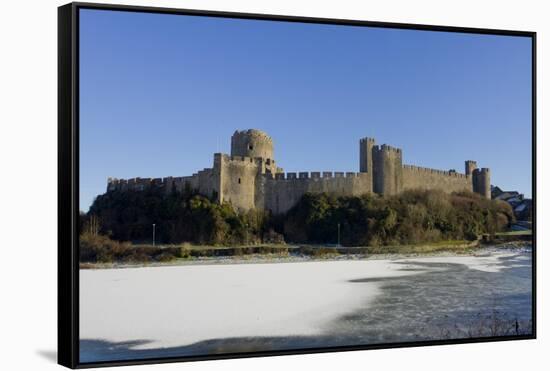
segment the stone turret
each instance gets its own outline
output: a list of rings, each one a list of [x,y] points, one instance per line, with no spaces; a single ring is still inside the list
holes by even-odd
[[[402,154],[401,149],[395,148],[385,144],[381,146],[373,146],[373,188],[374,192],[384,195],[394,195],[401,192],[403,179],[402,172],[403,167],[402,160]]]
[[[491,199],[491,192],[490,171],[488,168],[483,168],[479,169],[475,169],[473,172],[473,191],[480,194],[487,199]]]
[[[360,172],[366,172],[372,174],[373,164],[372,154],[373,152],[373,148],[375,144],[375,139],[373,138],[367,137],[360,139]]]
[[[477,165],[476,161],[468,160],[466,161],[465,162],[465,173],[467,176],[472,175],[474,171],[477,167]]]
[[[274,159],[272,139],[265,132],[255,129],[247,129],[249,130],[235,131],[231,139],[231,156],[240,156],[254,158],[261,158],[265,160],[272,160]]]

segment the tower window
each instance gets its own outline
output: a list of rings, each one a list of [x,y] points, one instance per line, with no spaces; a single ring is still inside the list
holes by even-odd
[[[248,147],[249,150],[253,150],[253,145],[251,144],[249,144]]]
[[[238,183],[241,184],[241,178],[238,178]]]

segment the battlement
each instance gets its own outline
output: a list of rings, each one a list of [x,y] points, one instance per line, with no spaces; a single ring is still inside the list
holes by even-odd
[[[107,191],[124,190],[128,189],[141,191],[149,188],[152,186],[162,186],[163,182],[162,178],[141,178],[139,177],[127,179],[121,179],[110,177],[108,179]]]
[[[447,176],[459,178],[466,178],[468,177],[464,174],[456,172],[456,170],[450,170],[448,171],[435,169],[431,168],[421,167],[413,165],[403,165],[403,169],[405,169],[411,171],[420,173],[433,174],[438,174],[443,176]]]
[[[360,139],[360,143],[370,143],[374,144],[375,143],[375,139],[370,137],[365,137]]]
[[[386,144],[381,144],[383,145],[377,145],[373,146],[373,150],[377,152],[387,152],[391,153],[402,154],[402,150],[399,148],[391,146]]]
[[[206,168],[191,176],[181,177],[172,177],[172,176],[161,178],[140,178],[140,177],[125,179],[121,179],[109,177],[107,183],[107,191],[125,191],[130,190],[137,191],[141,191],[154,188],[158,189],[176,185],[177,188],[182,189],[185,183],[187,182],[191,183],[200,176],[211,172],[211,169]]]
[[[272,140],[270,136],[266,133],[260,130],[256,129],[246,129],[244,130],[237,130],[236,129],[232,136],[245,136],[252,137],[263,140],[271,142]]]
[[[339,178],[360,178],[367,177],[370,175],[365,173],[359,172],[336,172],[325,171],[321,172],[298,172],[278,173],[274,174],[268,173],[262,175],[269,180],[279,181],[298,180],[320,180],[318,181],[329,180]]]

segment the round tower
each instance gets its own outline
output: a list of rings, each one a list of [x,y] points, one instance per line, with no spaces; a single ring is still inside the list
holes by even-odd
[[[231,138],[231,156],[242,156],[246,157],[267,159],[274,160],[273,151],[273,143],[271,138],[265,132],[254,129],[247,129],[249,130],[236,131]]]
[[[490,170],[487,168],[482,168],[480,169],[475,169],[473,173],[474,178],[473,181],[474,188],[474,192],[478,193],[487,199],[491,199],[491,191]]]
[[[398,194],[402,191],[403,182],[402,163],[402,154],[401,149],[393,147],[384,144],[381,146],[373,146],[373,190],[374,192],[385,196]]]

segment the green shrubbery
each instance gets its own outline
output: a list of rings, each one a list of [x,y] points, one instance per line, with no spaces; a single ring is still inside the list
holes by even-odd
[[[150,243],[152,239],[152,224],[156,223],[156,243],[175,244],[189,243],[198,245],[229,246],[257,245],[264,243],[336,244],[340,223],[340,243],[344,246],[381,246],[424,243],[446,240],[473,240],[482,234],[492,234],[505,229],[514,219],[511,207],[505,202],[487,200],[474,193],[447,194],[436,191],[408,191],[396,196],[384,197],[373,194],[361,196],[337,197],[330,194],[307,194],[285,215],[272,216],[266,212],[253,210],[246,213],[239,213],[228,203],[220,204],[189,190],[168,195],[156,190],[141,191],[111,192],[97,197],[88,214],[82,216],[81,231],[88,233],[82,239],[82,257],[88,261],[106,261],[130,259],[156,260],[212,254],[191,249],[185,246],[169,250],[146,251],[118,241],[131,241],[135,243]],[[246,254],[248,250],[240,249],[230,255]]]
[[[252,210],[246,213],[237,213],[229,203],[219,204],[207,198],[189,190],[182,193],[174,193],[166,195],[156,189],[142,192],[129,191],[125,192],[111,192],[97,197],[90,209],[88,214],[97,216],[101,222],[100,233],[108,235],[117,240],[144,243],[150,243],[152,239],[152,223],[156,224],[157,243],[179,244],[185,242],[197,244],[216,245],[255,244],[261,242],[265,233],[266,237],[275,238],[272,231],[268,229],[268,213],[261,211]]]
[[[358,197],[337,197],[327,194],[306,194],[287,214],[284,221],[284,236],[289,241],[308,243],[337,243],[337,228],[340,223],[340,243],[345,246],[372,246],[410,244],[448,240],[476,239],[479,234],[492,234],[505,229],[514,219],[513,212],[510,206],[504,202],[488,200],[474,193],[447,194],[436,191],[408,191],[396,196],[384,197],[376,195],[366,195]]]

